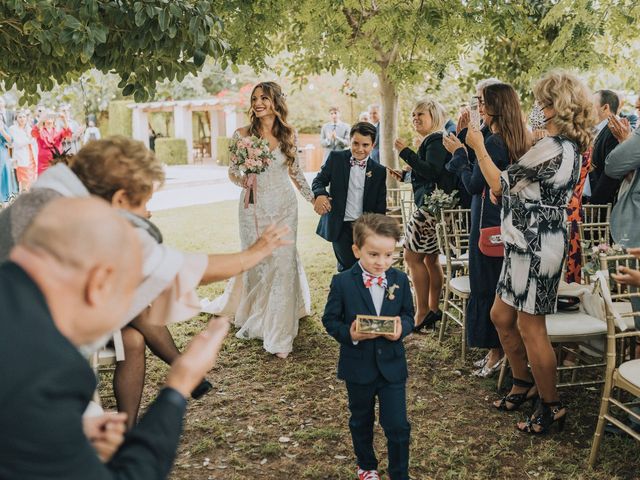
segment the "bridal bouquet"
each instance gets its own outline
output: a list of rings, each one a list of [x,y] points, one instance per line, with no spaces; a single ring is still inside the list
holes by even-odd
[[[452,193],[448,194],[441,189],[435,188],[431,195],[425,195],[423,205],[426,211],[436,218],[439,218],[441,211],[454,208],[458,203],[457,190],[452,191]]]
[[[230,154],[230,161],[237,165],[240,171],[246,175],[245,187],[246,191],[244,205],[246,209],[250,203],[254,203],[257,198],[257,175],[265,171],[271,164],[274,159],[274,157],[270,150],[268,141],[254,136],[239,138],[230,144],[229,148]]]

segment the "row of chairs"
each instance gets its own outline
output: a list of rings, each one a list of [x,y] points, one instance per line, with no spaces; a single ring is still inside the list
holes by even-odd
[[[630,300],[637,297],[640,302],[640,295],[610,281],[608,273],[623,264],[633,268],[640,268],[640,261],[629,255],[610,256],[602,253],[599,258],[600,272],[595,276],[583,275],[583,294],[592,300],[591,311],[560,312],[547,316],[547,329],[552,343],[558,353],[558,387],[573,387],[603,384],[603,392],[599,417],[589,461],[590,465],[594,465],[606,422],[610,422],[640,442],[640,434],[618,419],[611,411],[617,409],[633,417],[640,423],[640,416],[631,409],[633,402],[623,401],[623,396],[640,397],[640,359],[632,359],[633,346],[640,333],[634,329],[633,317],[640,314],[633,311]],[[443,257],[442,262],[445,273],[443,317],[438,339],[442,343],[450,322],[460,326],[462,359],[466,354],[466,307],[470,294],[470,283],[468,273],[468,258],[470,219],[470,209],[454,209],[443,211],[438,226],[438,236]],[[592,260],[591,248],[604,242],[611,245],[610,224],[611,205],[585,205],[582,221],[578,225],[583,266]],[[414,210],[413,200],[404,192],[394,193],[399,212],[398,218],[404,225]],[[498,390],[502,387],[508,366],[504,361],[498,380]],[[564,365],[562,359],[572,352],[573,364]],[[614,390],[619,391],[617,396],[611,395]]]

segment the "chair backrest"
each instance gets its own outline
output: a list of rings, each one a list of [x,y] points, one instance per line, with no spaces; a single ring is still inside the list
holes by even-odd
[[[405,197],[401,199],[401,209],[402,223],[405,227],[416,209],[415,204],[413,198],[413,194],[409,198]]]
[[[590,204],[586,204],[582,206],[583,210],[583,214],[582,223],[590,224],[593,223],[609,223],[611,214],[611,210],[612,208],[611,204],[598,205]]]
[[[442,248],[446,258],[447,275],[451,274],[452,266],[452,262],[461,257],[469,251],[469,238],[471,225],[471,221],[470,217],[471,209],[452,209],[442,211],[441,215],[439,232],[442,243]]]
[[[626,286],[613,281],[610,277],[610,273],[616,273],[619,266],[624,266],[636,270],[640,269],[640,260],[634,256],[629,254],[611,255],[607,255],[603,253],[599,254],[600,261],[600,270],[604,272],[609,282],[609,289],[613,301],[624,300],[639,296],[640,294]]]

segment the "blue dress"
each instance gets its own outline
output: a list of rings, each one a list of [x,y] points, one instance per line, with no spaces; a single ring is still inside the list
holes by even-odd
[[[461,148],[456,151],[446,168],[450,171],[458,174],[468,193],[472,195],[471,210],[471,225],[469,243],[469,270],[471,294],[467,306],[467,342],[470,347],[483,348],[497,348],[501,346],[498,335],[490,317],[490,312],[493,305],[502,266],[502,258],[486,256],[480,252],[478,245],[481,228],[500,226],[500,206],[495,205],[490,201],[489,187],[482,174],[477,162],[471,163],[466,151]],[[487,130],[485,140],[485,146],[492,160],[501,171],[509,166],[508,150],[501,137],[496,134],[492,134]],[[466,129],[460,135],[462,142],[466,136]],[[483,209],[482,223],[480,218]],[[483,200],[483,191],[486,192]]]
[[[18,191],[17,184],[11,164],[11,159],[9,156],[8,145],[12,139],[6,138],[0,133],[0,202],[7,202],[12,195],[16,195]]]

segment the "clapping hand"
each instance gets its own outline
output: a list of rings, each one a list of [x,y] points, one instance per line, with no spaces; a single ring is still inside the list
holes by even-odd
[[[467,145],[475,151],[477,156],[483,147],[484,149],[484,138],[480,130],[477,130],[473,128],[469,128],[467,132],[466,138],[465,140]]]
[[[394,145],[394,146],[398,152],[402,151],[404,149],[408,146],[406,142],[399,138],[395,140]]]
[[[456,129],[456,134],[459,134],[463,129],[468,128],[470,120],[470,110],[467,108],[462,109],[462,110],[457,122]]]
[[[206,328],[192,339],[187,348],[172,364],[166,380],[166,386],[175,389],[187,399],[193,390],[202,380],[215,363],[229,329],[229,320],[225,317],[213,317]]]
[[[449,153],[453,154],[456,150],[460,148],[464,148],[464,146],[457,136],[453,135],[443,135],[443,139],[442,141],[445,148]]]
[[[126,425],[127,413],[108,413],[95,417],[83,417],[83,430],[85,435],[95,450],[100,459],[104,462],[108,462],[124,441],[124,435],[126,431]]]
[[[609,122],[608,126],[614,137],[621,143],[627,139],[631,134],[632,130],[628,119],[626,118],[622,118],[618,119],[615,115],[609,115]]]
[[[314,210],[318,215],[323,215],[331,211],[331,198],[324,195],[319,195],[314,201]]]
[[[618,273],[610,275],[617,282],[626,285],[636,286],[640,286],[640,271],[624,266],[618,266]],[[626,253],[633,255],[637,258],[640,258],[640,248],[628,248]]]

